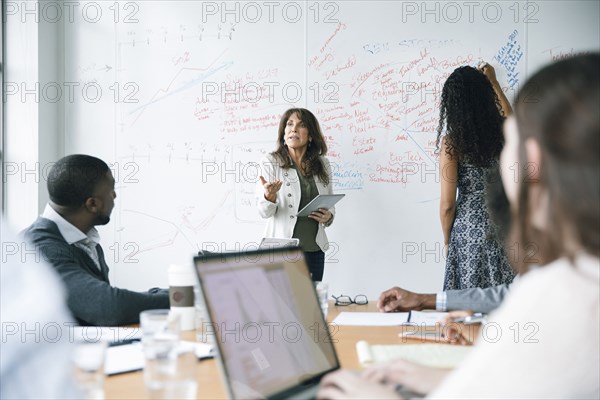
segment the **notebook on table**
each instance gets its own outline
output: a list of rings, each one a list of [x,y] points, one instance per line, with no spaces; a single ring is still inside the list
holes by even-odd
[[[321,378],[329,372],[339,369],[339,361],[319,305],[314,285],[311,279],[301,250],[296,247],[236,253],[219,254],[196,257],[194,261],[214,333],[222,375],[230,397],[234,399],[257,398],[277,399],[282,398],[306,398],[315,396]]]

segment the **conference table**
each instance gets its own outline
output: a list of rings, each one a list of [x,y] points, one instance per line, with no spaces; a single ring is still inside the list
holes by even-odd
[[[361,369],[356,353],[356,343],[360,340],[366,340],[371,344],[396,344],[401,342],[398,336],[400,327],[337,326],[330,329],[337,353],[342,367],[356,370]],[[143,399],[147,397],[144,386],[142,371],[138,371],[107,377],[105,381],[105,399]],[[198,399],[224,399],[228,397],[220,375],[217,359],[207,359],[199,361],[197,367]],[[335,306],[332,301],[330,303],[327,321],[332,321],[341,311],[359,312],[376,311],[376,301],[371,301],[366,305]],[[185,340],[194,340],[195,332],[187,332],[183,335]]]

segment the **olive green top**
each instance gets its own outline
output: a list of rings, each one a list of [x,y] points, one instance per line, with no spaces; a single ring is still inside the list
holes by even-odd
[[[321,251],[320,247],[316,244],[316,237],[318,230],[318,222],[307,217],[297,217],[297,221],[295,225],[292,237],[299,239],[302,250],[308,252]],[[299,211],[304,207],[318,195],[318,190],[313,176],[307,177],[303,176],[300,170],[295,165],[294,164],[292,167],[296,170],[299,180],[301,192],[301,196],[298,211]]]

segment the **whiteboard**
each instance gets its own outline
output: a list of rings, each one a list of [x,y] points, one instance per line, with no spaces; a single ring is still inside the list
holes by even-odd
[[[111,224],[100,229],[114,284],[140,290],[166,284],[166,269],[170,263],[189,263],[197,250],[227,251],[257,248],[266,221],[259,219],[254,196],[258,160],[274,149],[279,116],[291,106],[309,107],[319,119],[328,143],[335,192],[347,195],[338,205],[335,223],[327,231],[332,246],[326,255],[325,278],[332,294],[365,294],[371,298],[393,285],[429,292],[441,291],[445,261],[439,217],[439,171],[435,145],[439,97],[444,80],[456,67],[485,60],[495,66],[498,77],[510,100],[529,74],[558,55],[599,49],[598,1],[479,2],[309,1],[262,2],[126,1],[100,4],[103,17],[92,24],[83,17],[65,25],[65,80],[103,91],[99,99],[78,97],[65,104],[65,142],[67,151],[94,154],[111,163],[117,182],[117,198]]]

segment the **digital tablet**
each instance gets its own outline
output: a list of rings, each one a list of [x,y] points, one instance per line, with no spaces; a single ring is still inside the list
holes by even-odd
[[[295,238],[263,238],[259,246],[259,249],[271,249],[285,247],[295,247],[299,245],[299,239]]]
[[[316,211],[320,208],[330,209],[340,200],[346,195],[344,194],[334,194],[330,195],[319,195],[316,197],[301,210],[298,212],[297,216],[308,216],[312,212]]]

